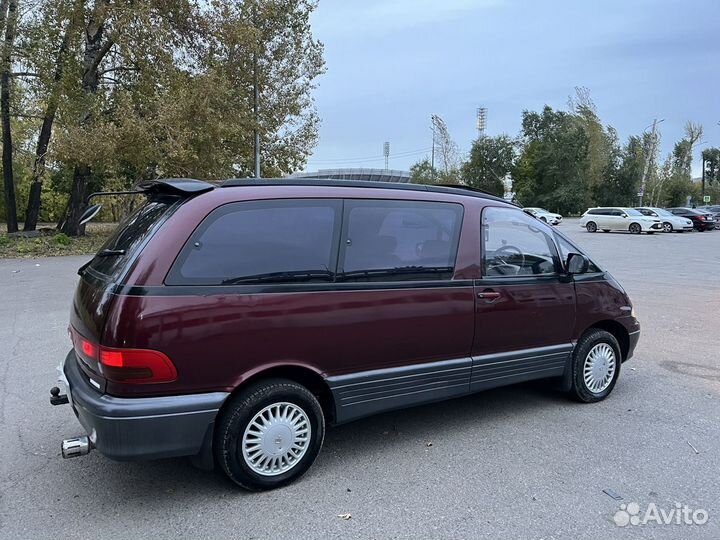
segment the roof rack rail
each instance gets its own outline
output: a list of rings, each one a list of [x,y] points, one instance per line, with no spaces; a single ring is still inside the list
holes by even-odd
[[[303,177],[301,178],[263,178],[229,179],[221,183],[219,187],[266,186],[310,186],[333,187],[352,187],[399,190],[435,192],[482,198],[513,204],[500,197],[486,193],[469,186],[450,184],[445,185],[384,182],[379,181],[347,180],[327,178],[313,178]]]

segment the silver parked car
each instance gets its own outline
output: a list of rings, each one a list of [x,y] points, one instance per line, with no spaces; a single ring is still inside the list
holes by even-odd
[[[678,232],[693,231],[693,224],[691,220],[687,218],[673,214],[665,209],[654,207],[636,207],[635,209],[644,215],[647,216],[659,218],[662,222],[663,232],[671,232],[676,231]]]
[[[552,225],[558,225],[563,221],[563,216],[559,214],[553,213],[545,209],[537,207],[528,207],[523,209],[523,211],[543,221]]]

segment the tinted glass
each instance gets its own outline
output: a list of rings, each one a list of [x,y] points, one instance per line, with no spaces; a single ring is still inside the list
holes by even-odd
[[[166,280],[168,284],[201,284],[205,285],[329,281],[333,281],[341,202],[329,200],[271,200],[228,204],[217,209],[206,218],[187,243]]]
[[[339,280],[406,280],[449,279],[453,274],[463,211],[462,205],[448,203],[397,201],[346,201],[344,233],[341,242],[342,249]]]
[[[483,212],[483,275],[487,277],[498,276],[513,276],[544,275],[556,273],[558,268],[558,256],[552,237],[552,230],[540,222],[530,219],[523,213],[513,209],[497,208],[486,208]]]
[[[175,198],[161,198],[147,201],[121,223],[87,267],[93,271],[109,277],[117,277],[123,270],[128,262],[151,232],[154,226],[168,210],[173,203],[178,200]],[[105,251],[111,251],[117,254],[101,255]]]

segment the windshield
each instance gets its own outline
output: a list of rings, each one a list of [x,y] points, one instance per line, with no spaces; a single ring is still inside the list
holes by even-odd
[[[644,215],[640,212],[634,209],[631,209],[627,208],[629,209],[624,209],[624,211],[627,215],[634,216],[640,216]]]
[[[652,208],[651,210],[658,214],[660,216],[669,217],[673,217],[674,215],[670,212],[664,209],[658,208]]]

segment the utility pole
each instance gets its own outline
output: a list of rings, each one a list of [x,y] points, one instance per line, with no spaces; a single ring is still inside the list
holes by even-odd
[[[436,116],[431,114],[432,145],[431,154],[431,176],[434,183],[435,179],[435,170],[434,166],[435,152],[435,147],[436,143],[435,138],[435,130]]]
[[[258,65],[258,55],[257,50],[253,53],[253,108],[255,129],[254,130],[254,176],[259,179],[261,176],[260,153],[259,112],[259,88]],[[257,4],[255,4],[252,11],[253,25],[256,30],[258,26],[257,21]],[[259,49],[259,42],[257,46]]]
[[[387,171],[389,167],[390,144],[387,140],[383,145],[383,152],[385,160],[385,170]]]
[[[702,173],[702,186],[701,193],[702,191],[703,203],[704,201],[705,191],[706,179],[705,162],[705,158],[703,153],[701,153]]]
[[[651,139],[650,144],[650,149],[645,158],[645,163],[641,183],[639,198],[639,202],[640,206],[643,206],[643,201],[650,164],[654,158],[655,152],[655,147],[657,143],[656,128],[658,122],[657,118],[655,118],[652,125]]]

